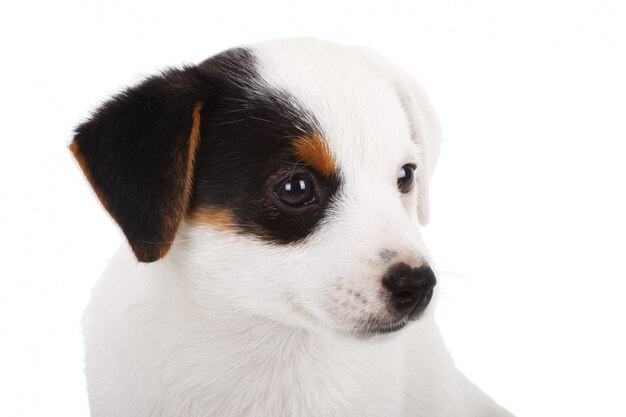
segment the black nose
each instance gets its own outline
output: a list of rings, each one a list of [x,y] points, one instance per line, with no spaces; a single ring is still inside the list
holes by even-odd
[[[389,308],[403,316],[411,314],[416,314],[424,310],[431,300],[436,282],[435,276],[431,268],[426,265],[416,268],[412,268],[408,265],[404,263],[399,263],[389,268],[383,279],[383,284],[390,292]]]

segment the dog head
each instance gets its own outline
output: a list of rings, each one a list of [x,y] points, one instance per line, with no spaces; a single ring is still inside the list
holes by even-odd
[[[105,103],[90,119],[79,126],[70,147],[101,202],[122,229],[138,261],[167,263],[193,304],[201,310],[229,314],[253,313],[311,328],[363,337],[397,330],[425,312],[436,282],[418,227],[428,221],[428,185],[439,150],[439,127],[425,95],[407,74],[372,52],[313,40],[281,40],[226,51],[197,65],[169,70],[128,89]]]

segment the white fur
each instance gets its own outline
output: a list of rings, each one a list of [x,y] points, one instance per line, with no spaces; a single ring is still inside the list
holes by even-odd
[[[342,174],[343,184],[337,205],[312,236],[297,244],[280,246],[226,231],[184,222],[168,255],[154,264],[139,264],[124,244],[97,285],[85,315],[86,371],[93,417],[190,416],[375,416],[510,416],[464,377],[455,368],[432,317],[434,300],[423,317],[395,334],[364,339],[353,336],[357,320],[367,317],[391,321],[384,304],[377,299],[386,265],[378,255],[383,248],[397,252],[398,259],[414,265],[433,263],[420,237],[417,210],[423,222],[427,221],[427,186],[438,154],[438,127],[424,94],[404,73],[370,52],[311,40],[284,40],[251,45],[266,85],[286,90],[316,117]],[[409,161],[419,166],[417,190],[403,196],[396,189],[397,170]]]

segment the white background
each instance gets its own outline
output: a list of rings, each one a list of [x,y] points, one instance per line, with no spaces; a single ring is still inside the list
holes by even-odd
[[[517,2],[497,0],[384,2],[321,0],[307,3],[291,1],[153,2],[54,1],[0,5],[0,354],[0,416],[84,416],[89,414],[82,367],[80,317],[91,289],[122,236],[100,206],[66,149],[74,126],[111,93],[169,65],[197,62],[227,47],[269,38],[302,35],[373,47],[414,74],[430,94],[444,127],[445,143],[432,187],[432,219],[424,234],[443,274],[439,279],[446,296],[438,308],[441,327],[459,367],[500,402],[520,416],[626,416],[626,293],[626,2],[620,1],[529,0]]]

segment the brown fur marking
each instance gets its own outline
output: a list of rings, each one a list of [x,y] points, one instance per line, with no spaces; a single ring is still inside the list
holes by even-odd
[[[225,208],[206,206],[200,206],[192,211],[189,216],[189,218],[192,222],[211,225],[220,230],[232,230],[236,228],[237,222],[234,215],[231,210]]]
[[[90,172],[88,166],[87,162],[83,156],[76,141],[72,141],[72,142],[69,146],[69,148],[90,185],[103,206],[113,217],[117,223],[117,220],[114,215],[112,210],[110,209],[106,200],[99,190],[95,185]]]
[[[200,142],[200,132],[201,112],[203,104],[202,102],[197,102],[193,111],[193,123],[189,139],[188,157],[186,171],[186,201],[185,208],[188,208],[189,201],[191,196],[191,190],[193,182],[194,164],[198,146]]]
[[[304,162],[318,171],[323,174],[329,176],[333,174],[335,170],[335,162],[326,143],[318,133],[310,133],[300,137],[295,141],[294,146],[295,153]]]
[[[185,153],[181,152],[175,155],[175,161],[169,174],[177,179],[177,183],[182,183],[184,188],[182,192],[176,195],[177,198],[171,201],[166,200],[161,208],[162,230],[162,234],[164,237],[164,242],[138,242],[139,244],[148,245],[152,251],[156,250],[157,259],[163,257],[168,251],[172,242],[175,238],[180,222],[189,208],[192,193],[193,177],[196,152],[200,141],[201,115],[203,102],[196,102],[192,115],[193,120],[192,125],[186,145],[186,160],[182,160]],[[133,249],[135,245],[131,242]]]

